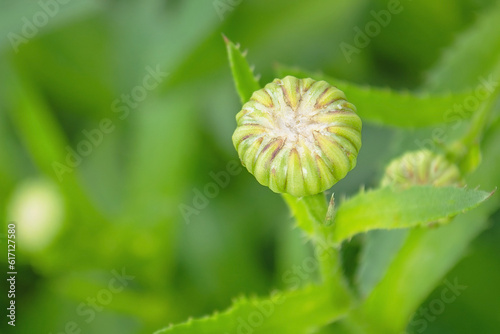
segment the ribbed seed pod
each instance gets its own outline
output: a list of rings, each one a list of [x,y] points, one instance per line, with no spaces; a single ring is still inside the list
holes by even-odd
[[[347,101],[343,92],[324,81],[317,81],[310,79],[298,79],[290,75],[282,79],[276,79],[262,89],[255,92],[236,117],[237,127],[232,137],[233,143],[244,166],[255,176],[259,183],[278,193],[287,193],[297,197],[316,194],[328,189],[345,176],[356,164],[357,155],[361,146],[361,121],[355,112],[355,106]]]
[[[392,161],[387,167],[381,183],[382,186],[392,185],[404,188],[414,185],[432,185],[437,187],[444,186],[461,186],[463,183],[458,167],[447,160],[444,156],[436,154],[428,150],[421,150],[404,154],[403,156]]]

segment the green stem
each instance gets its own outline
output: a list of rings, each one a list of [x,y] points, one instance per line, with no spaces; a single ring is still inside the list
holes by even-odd
[[[325,220],[328,209],[328,205],[323,193],[320,194],[298,198],[285,194],[283,196],[296,218],[298,226],[305,231],[314,244],[316,256],[318,260],[322,279],[326,283],[342,286],[346,289],[340,265],[340,258],[338,246],[329,241],[328,226],[325,225]]]
[[[449,153],[449,158],[463,167],[461,169],[467,172],[474,170],[480,159],[479,144],[486,128],[491,114],[494,108],[500,94],[500,89],[497,87],[492,93],[490,97],[480,105],[479,110],[474,114],[467,131],[461,139],[451,144],[448,149]],[[500,66],[498,66],[493,72],[493,76],[497,79],[500,75]],[[467,160],[473,160],[477,160],[475,163]],[[472,164],[472,167],[466,164]]]
[[[471,122],[470,128],[461,140],[462,144],[468,147],[479,143],[481,139],[487,124],[490,115],[500,92],[497,88],[490,99],[481,104],[480,108],[473,118]]]
[[[339,249],[338,245],[334,245],[329,239],[328,227],[326,224],[326,218],[328,207],[324,194],[322,193],[316,195],[299,198],[283,193],[283,197],[293,213],[297,221],[297,225],[305,231],[314,244],[316,257],[318,262],[323,283],[332,299],[338,305],[344,305],[347,309],[352,307],[354,299],[353,295],[349,289],[345,279],[342,273]]]
[[[328,206],[324,194],[320,194],[302,198],[306,206],[314,217],[314,236],[313,240],[315,247],[315,253],[320,265],[321,276],[324,282],[336,281],[340,282],[343,278],[340,267],[340,257],[338,247],[328,240],[328,228],[325,223]]]

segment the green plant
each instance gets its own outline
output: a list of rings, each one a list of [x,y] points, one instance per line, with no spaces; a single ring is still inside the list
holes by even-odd
[[[279,193],[287,193],[297,197],[314,195],[330,188],[341,179],[355,166],[358,152],[361,146],[361,121],[354,111],[355,107],[346,100],[343,92],[323,81],[315,81],[311,79],[300,80],[288,75],[283,80],[277,79],[262,89],[255,92],[236,117],[238,126],[233,135],[233,142],[242,162],[260,183]]]
[[[163,329],[157,333],[308,333],[398,334],[404,331],[414,312],[436,284],[459,258],[467,244],[484,228],[489,207],[463,214],[483,203],[493,193],[462,186],[467,178],[481,166],[481,142],[493,113],[499,92],[497,87],[484,98],[470,120],[465,117],[458,119],[463,133],[433,151],[427,149],[407,153],[389,163],[380,187],[360,192],[336,205],[333,194],[328,204],[324,192],[354,167],[360,143],[351,152],[354,160],[343,164],[338,160],[333,161],[344,169],[339,177],[322,183],[335,170],[335,166],[326,166],[324,175],[321,167],[314,166],[311,150],[302,150],[302,156],[291,148],[286,149],[275,167],[271,162],[274,152],[259,154],[269,147],[281,154],[282,143],[274,133],[265,132],[270,128],[266,117],[273,113],[283,113],[283,109],[255,107],[266,104],[266,98],[244,55],[235,44],[225,38],[231,69],[238,93],[244,106],[237,118],[238,127],[232,139],[243,163],[259,182],[282,194],[301,229],[314,246],[315,262],[321,277],[320,281],[301,282],[297,288],[272,294],[267,298],[240,298],[227,311]],[[490,74],[495,79],[499,77],[500,61],[488,59],[488,65],[480,71],[466,75],[457,70],[474,54],[489,54],[496,45],[484,43],[475,48],[474,34],[482,34],[485,28],[481,26],[468,33],[464,42],[457,44],[454,61],[441,64],[428,83],[429,92],[425,94],[407,93],[364,87],[318,74],[281,66],[276,69],[279,78],[265,88],[275,93],[285,86],[283,95],[291,99],[300,99],[303,85],[324,82],[323,90],[329,87],[344,100],[345,96],[356,105],[360,117],[365,121],[404,128],[437,125],[447,119],[447,107],[465,100],[475,92],[464,88],[476,76]],[[366,246],[359,262],[364,274],[355,282],[349,281],[344,272],[341,254],[342,247],[358,234],[367,234]],[[383,241],[369,232],[375,230],[387,231],[406,229],[402,235],[386,235],[382,238],[398,239],[399,245],[385,254],[379,254],[368,246],[384,248]],[[312,178],[289,176],[284,172],[294,170],[296,159],[303,160],[306,171],[319,170]],[[449,83],[455,92],[443,94],[435,85],[438,80],[441,85]],[[361,124],[354,121],[357,134],[350,141],[360,139]],[[356,109],[349,103],[349,116]],[[257,116],[248,117],[249,110],[255,111]],[[279,186],[285,180],[293,184]],[[482,180],[476,176],[474,182]]]

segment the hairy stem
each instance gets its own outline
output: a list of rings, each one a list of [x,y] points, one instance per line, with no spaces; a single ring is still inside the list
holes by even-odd
[[[324,194],[320,194],[298,198],[286,194],[282,195],[291,209],[297,221],[297,225],[305,231],[314,244],[316,257],[319,265],[322,279],[324,283],[334,286],[348,295],[348,290],[342,274],[339,251],[338,246],[329,240],[328,228],[325,223],[328,207]]]
[[[481,104],[477,112],[472,117],[469,127],[463,137],[450,145],[449,150],[450,158],[459,164],[459,165],[467,165],[467,160],[474,160],[474,155],[476,155],[476,162],[472,163],[474,167],[469,169],[474,170],[480,159],[480,150],[479,145],[486,128],[492,112],[500,94],[500,90],[498,86],[488,99]],[[499,66],[493,71],[493,75],[496,79],[500,77],[500,66]],[[466,167],[466,171],[470,171]]]

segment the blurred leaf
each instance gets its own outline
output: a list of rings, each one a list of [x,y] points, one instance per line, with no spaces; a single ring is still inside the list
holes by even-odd
[[[240,52],[239,45],[237,46],[224,36],[225,41],[230,65],[237,91],[240,97],[242,104],[246,103],[250,98],[254,92],[260,89],[258,81],[254,76],[253,72],[248,63],[245,57],[244,53]]]
[[[309,77],[318,80],[323,80],[337,87],[345,93],[348,100],[356,106],[357,112],[362,119],[379,124],[402,127],[421,127],[428,126],[445,122],[445,113],[456,103],[461,103],[469,94],[464,93],[440,95],[421,94],[417,95],[409,92],[398,92],[385,87],[385,89],[359,85],[344,81],[320,74],[315,74],[298,69],[294,69],[286,67],[279,67],[277,72],[280,77],[291,75],[301,78],[305,78]]]
[[[11,85],[7,88],[7,92],[10,115],[22,140],[39,170],[57,183],[68,198],[71,198],[75,208],[80,208],[81,212],[96,213],[86,195],[76,175],[77,166],[73,167],[67,163],[69,146],[62,130],[46,102],[28,77],[12,68],[12,72],[7,73]]]
[[[0,202],[7,203],[12,189],[22,179],[44,171],[52,156],[66,157],[66,144],[74,148],[83,137],[81,133],[108,115],[118,128],[60,184],[68,207],[65,227],[52,248],[34,257],[18,259],[27,265],[18,301],[31,321],[19,323],[21,333],[56,332],[74,320],[84,332],[129,333],[150,333],[164,325],[209,312],[225,304],[234,293],[265,292],[271,284],[287,285],[280,273],[304,264],[304,242],[299,229],[283,253],[299,252],[293,261],[286,260],[282,268],[273,256],[281,230],[289,230],[289,215],[279,197],[262,187],[246,172],[233,179],[189,225],[182,224],[178,204],[194,205],[196,191],[213,181],[208,172],[224,171],[224,160],[234,157],[230,136],[239,102],[229,79],[221,31],[251,50],[249,59],[263,75],[262,83],[272,80],[271,67],[277,61],[310,70],[320,69],[334,77],[397,87],[395,83],[418,83],[423,72],[452,36],[475,16],[479,7],[496,0],[433,1],[403,2],[404,12],[392,19],[349,66],[339,46],[343,42],[354,42],[356,31],[374,19],[370,11],[387,9],[387,0],[295,1],[184,1],[180,0],[110,1],[83,0],[78,2],[21,0],[0,2],[0,50],[26,74],[27,87],[14,94],[15,82],[0,74],[5,93],[0,99],[0,114],[5,110],[7,117],[0,116]],[[396,283],[394,291],[402,296],[393,296],[391,282],[381,282],[389,305],[409,294],[409,300],[391,308],[394,318],[407,313],[425,292],[431,291],[447,270],[459,259],[469,240],[485,226],[487,214],[477,216],[474,211],[460,228],[434,238],[421,238],[423,251],[427,242],[433,248],[416,261],[412,255],[403,273],[411,271],[406,292]],[[383,160],[394,154],[390,139],[391,129],[369,125],[363,132],[367,146],[373,147],[360,156],[359,167],[335,187],[337,193],[357,191],[359,182],[371,184]],[[106,276],[98,285],[80,269],[94,272],[124,265],[138,279],[107,305],[97,304],[103,308],[91,323],[74,312],[91,296],[106,297]],[[111,108],[112,100],[134,92],[144,77],[145,66],[158,66],[172,74],[122,123]],[[477,261],[476,280],[462,279],[472,287],[464,298],[463,312],[482,314],[492,296],[480,294],[494,287],[492,279],[478,295],[471,290],[497,261]],[[399,233],[413,230],[378,231],[385,236],[372,241],[364,254],[372,254],[383,248],[392,256],[385,262],[368,256],[363,260],[386,269],[397,256],[389,246]],[[484,151],[480,181],[468,183],[491,187],[498,178],[498,154],[491,159],[491,151]],[[38,32],[15,54],[7,36],[10,32],[21,34],[25,20],[34,21]],[[308,322],[317,315],[298,302],[275,317],[286,318]],[[474,332],[475,321],[448,319],[460,333]],[[305,298],[315,303],[336,294],[324,290]],[[296,214],[299,219],[322,220],[324,215],[308,211]],[[43,9],[59,5],[58,13],[44,24]],[[468,72],[468,67],[483,67],[473,59],[455,70]],[[93,218],[92,206],[107,215],[107,222]],[[223,18],[218,16],[216,4],[229,4]],[[61,284],[72,272],[78,279],[72,284]],[[449,315],[448,310],[433,325],[438,328]],[[392,321],[382,309],[379,322]],[[325,325],[334,318],[325,315],[318,324]],[[497,198],[491,198],[476,210],[489,206]],[[424,131],[404,131],[407,138]],[[489,333],[485,326],[477,325],[478,333]],[[282,333],[281,328],[272,327],[267,333]],[[471,83],[468,79],[464,83],[451,83],[462,88]],[[372,286],[381,278],[372,272]],[[488,321],[486,317],[470,317],[474,320]],[[285,332],[295,333],[297,328],[285,328]],[[233,154],[218,152],[221,146]],[[43,110],[33,116],[36,106]],[[239,322],[229,333],[236,333]],[[460,326],[468,321],[472,327]],[[339,334],[335,326],[330,332]]]
[[[303,65],[312,64],[334,67],[334,72],[347,73],[352,76],[362,75],[363,65],[368,60],[366,53],[355,66],[345,67],[344,57],[338,46],[346,37],[346,33],[351,31],[353,26],[364,12],[367,0],[359,0],[328,2],[317,0],[305,2],[301,1],[277,0],[272,2],[259,0],[260,1],[244,1],[238,5],[224,7],[224,21],[189,55],[184,55],[184,62],[173,69],[168,85],[188,83],[227,68],[224,49],[220,47],[221,32],[236,40],[240,41],[251,50],[252,60],[267,81],[271,81],[272,60]],[[196,3],[198,10],[208,17],[209,10]],[[182,18],[187,22],[199,22],[200,18]],[[206,2],[213,7],[225,1]],[[297,52],[296,45],[301,45],[301,52]],[[259,17],[259,24],[255,25],[255,17]],[[213,13],[216,18],[217,11],[213,9]],[[301,24],[297,25],[298,20]],[[172,52],[169,48],[168,53]]]
[[[461,259],[469,244],[474,238],[488,226],[488,217],[494,212],[498,210],[500,203],[498,196],[493,196],[478,208],[467,213],[454,218],[453,222],[435,229],[419,229],[411,230],[403,246],[396,255],[390,265],[385,276],[376,286],[367,299],[361,313],[370,320],[370,324],[381,333],[389,333],[399,334],[405,327],[408,319],[449,270]],[[500,132],[495,132],[484,147],[484,159],[477,171],[472,175],[473,179],[467,180],[473,184],[480,184],[491,187],[500,184],[500,176],[497,172],[500,153],[498,142],[500,138]]]
[[[20,176],[29,169],[24,162],[25,157],[19,154],[19,144],[15,142],[11,139],[13,135],[12,125],[9,119],[7,112],[4,107],[0,105],[0,189],[4,190],[0,192],[0,203],[7,203],[7,196],[14,187],[16,181]],[[0,205],[0,215],[3,214],[4,207]],[[1,94],[0,99],[2,99]]]
[[[40,35],[55,28],[59,28],[64,27],[69,22],[74,22],[95,14],[101,12],[105,6],[101,1],[95,0],[85,0],[62,2],[37,2],[26,0],[11,2],[0,2],[0,6],[3,6],[0,11],[0,34],[3,38],[0,41],[0,51],[3,52],[7,49],[12,49],[14,52],[23,51],[25,44],[30,43],[32,39],[36,39],[40,33]],[[40,24],[40,18],[46,16],[46,24]]]
[[[354,27],[364,17],[369,0],[352,0],[330,1],[314,0],[308,1],[286,0],[260,1],[243,1],[237,13],[227,21],[231,23],[223,29],[236,38],[250,48],[252,57],[259,71],[263,73],[265,82],[271,82],[275,77],[271,75],[273,63],[277,61],[288,64],[293,64],[306,68],[321,68],[342,76],[364,78],[368,75],[365,70],[369,69],[370,56],[368,52],[359,55],[358,62],[346,67],[346,59],[339,45],[343,42],[347,41]],[[259,24],[255,24],[255,17],[259,17]]]
[[[452,223],[437,229],[426,230],[422,229],[411,230],[398,253],[389,251],[384,261],[391,262],[384,277],[375,287],[361,310],[374,328],[383,333],[400,333],[406,325],[408,319],[443,276],[459,261],[468,245],[486,226],[488,215],[498,207],[498,200],[494,199],[487,202],[479,208],[469,213],[456,217]],[[493,68],[498,59],[498,16],[499,8],[495,7],[493,11],[483,15],[471,29],[465,32],[432,71],[428,81],[423,90],[439,92],[468,87],[478,80],[478,76],[485,75]],[[499,154],[497,144],[492,144],[493,150],[484,149],[484,160],[480,166],[473,183],[493,187],[497,185],[498,177],[494,177]],[[384,237],[373,245],[373,249],[384,248]],[[365,275],[359,284],[370,285],[369,275]],[[366,256],[364,262],[373,261],[373,256]],[[473,164],[478,156],[472,155]]]
[[[387,187],[358,194],[341,205],[338,209],[332,231],[333,241],[339,243],[351,237],[356,234],[375,229],[385,229],[408,228],[417,226],[432,222],[445,223],[439,219],[450,217],[462,212],[472,209],[488,198],[492,194],[482,191],[451,187],[414,186],[404,190],[399,190]]]
[[[44,251],[34,255],[38,258],[33,264],[42,274],[51,274],[63,272],[70,267],[95,265],[107,257],[101,254],[102,248],[95,246],[101,238],[109,239],[107,235],[96,233],[96,230],[102,231],[108,226],[106,218],[95,208],[82,184],[80,179],[79,168],[83,158],[76,159],[77,153],[68,153],[78,148],[69,145],[59,123],[55,118],[51,109],[28,75],[14,66],[7,74],[10,84],[5,90],[8,97],[8,110],[18,136],[23,143],[32,160],[33,165],[39,172],[54,180],[59,189],[64,196],[64,207],[66,226],[58,236],[57,241]],[[91,238],[93,243],[88,243]]]
[[[489,6],[491,7],[478,17],[476,23],[469,29],[458,37],[454,44],[444,53],[442,58],[434,67],[430,72],[427,82],[424,86],[426,90],[430,90],[433,92],[445,92],[451,90],[471,89],[478,85],[482,77],[487,80],[490,73],[495,66],[499,63],[500,55],[500,26],[498,23],[500,20],[500,3]]]
[[[175,77],[186,79],[190,85],[201,76],[198,70],[200,66],[214,66],[214,61],[222,63],[226,61],[223,56],[215,57],[211,54],[204,53],[202,59],[193,59],[192,54],[200,45],[204,45],[207,37],[212,35],[220,23],[212,2],[182,1],[147,0],[139,2],[133,1],[115,1],[106,13],[105,20],[111,23],[111,36],[109,43],[112,47],[113,62],[109,65],[114,68],[113,79],[118,88],[120,93],[129,89],[143,76],[143,69],[147,66],[154,66],[158,64],[171,75],[162,82],[158,89],[166,94],[170,89],[173,80],[179,86]],[[221,51],[219,34],[216,44],[214,39],[210,46]],[[186,73],[194,71],[192,76]]]
[[[462,161],[461,161],[459,166],[461,171],[465,174],[471,173],[472,172],[477,169],[477,168],[480,164],[482,159],[482,156],[479,143],[476,143],[471,145],[468,152]]]
[[[135,110],[128,108],[130,125],[132,139],[128,148],[128,165],[126,190],[127,194],[126,201],[128,209],[123,218],[130,222],[137,219],[151,227],[162,222],[164,228],[170,231],[176,218],[181,219],[178,206],[189,187],[189,181],[197,156],[196,140],[199,135],[196,125],[195,110],[190,100],[186,98],[187,91],[177,90],[171,94],[162,98],[151,96]],[[167,231],[165,237],[174,237],[173,233]],[[171,242],[165,242],[165,246],[172,247]]]
[[[244,298],[237,300],[229,310],[222,313],[217,313],[209,317],[193,320],[158,331],[156,334],[170,333],[177,334],[226,334],[246,331],[247,333],[262,334],[272,333],[293,334],[310,333],[312,329],[323,326],[344,314],[348,309],[348,301],[342,296],[335,296],[326,284],[321,286],[309,286],[303,289],[287,292],[276,292],[269,298]]]
[[[44,99],[36,89],[36,85],[24,75],[11,71],[7,75],[11,84],[6,95],[9,96],[9,103],[12,119],[24,143],[30,152],[35,164],[47,175],[58,182],[57,175],[53,167],[53,162],[59,162],[64,164],[65,160],[67,142],[63,132]],[[74,173],[70,172],[66,176],[71,179],[74,177]]]
[[[69,124],[74,124],[76,120],[90,120],[99,121],[102,117],[112,114],[111,105],[115,95],[111,86],[110,78],[112,71],[110,56],[110,36],[106,29],[108,24],[101,16],[97,16],[66,24],[63,29],[56,30],[29,41],[15,57],[15,61],[42,89],[53,107],[55,115],[60,118],[67,129]],[[80,132],[81,123],[68,131],[71,140],[73,135]]]
[[[363,247],[361,251],[359,263],[356,274],[356,281],[359,292],[362,298],[365,298],[377,284],[383,276],[394,257],[403,244],[410,230],[408,229],[394,229],[392,230],[373,230],[366,233]]]
[[[422,72],[427,69],[439,58],[443,45],[449,44],[453,39],[456,33],[474,18],[479,4],[475,1],[475,8],[466,8],[465,1],[447,0],[436,1],[432,0],[421,0],[417,2],[407,1],[400,1],[401,12],[386,18],[382,18],[391,4],[388,0],[376,0],[371,2],[374,11],[366,10],[365,22],[369,22],[375,18],[382,26],[380,36],[375,36],[367,49],[373,49],[372,57],[376,59],[377,63],[373,73],[377,81],[384,83],[395,77],[392,81],[398,83],[404,83],[403,86],[412,85],[421,80]],[[366,26],[360,26],[366,30]]]
[[[439,281],[462,256],[466,246],[478,233],[484,229],[486,217],[483,212],[476,210],[456,218],[453,222],[437,229],[416,229],[411,231],[403,246],[392,261],[384,277],[375,287],[362,307],[362,311],[371,325],[381,333],[400,333],[406,325],[410,316],[415,312],[418,306],[432,290]]]

